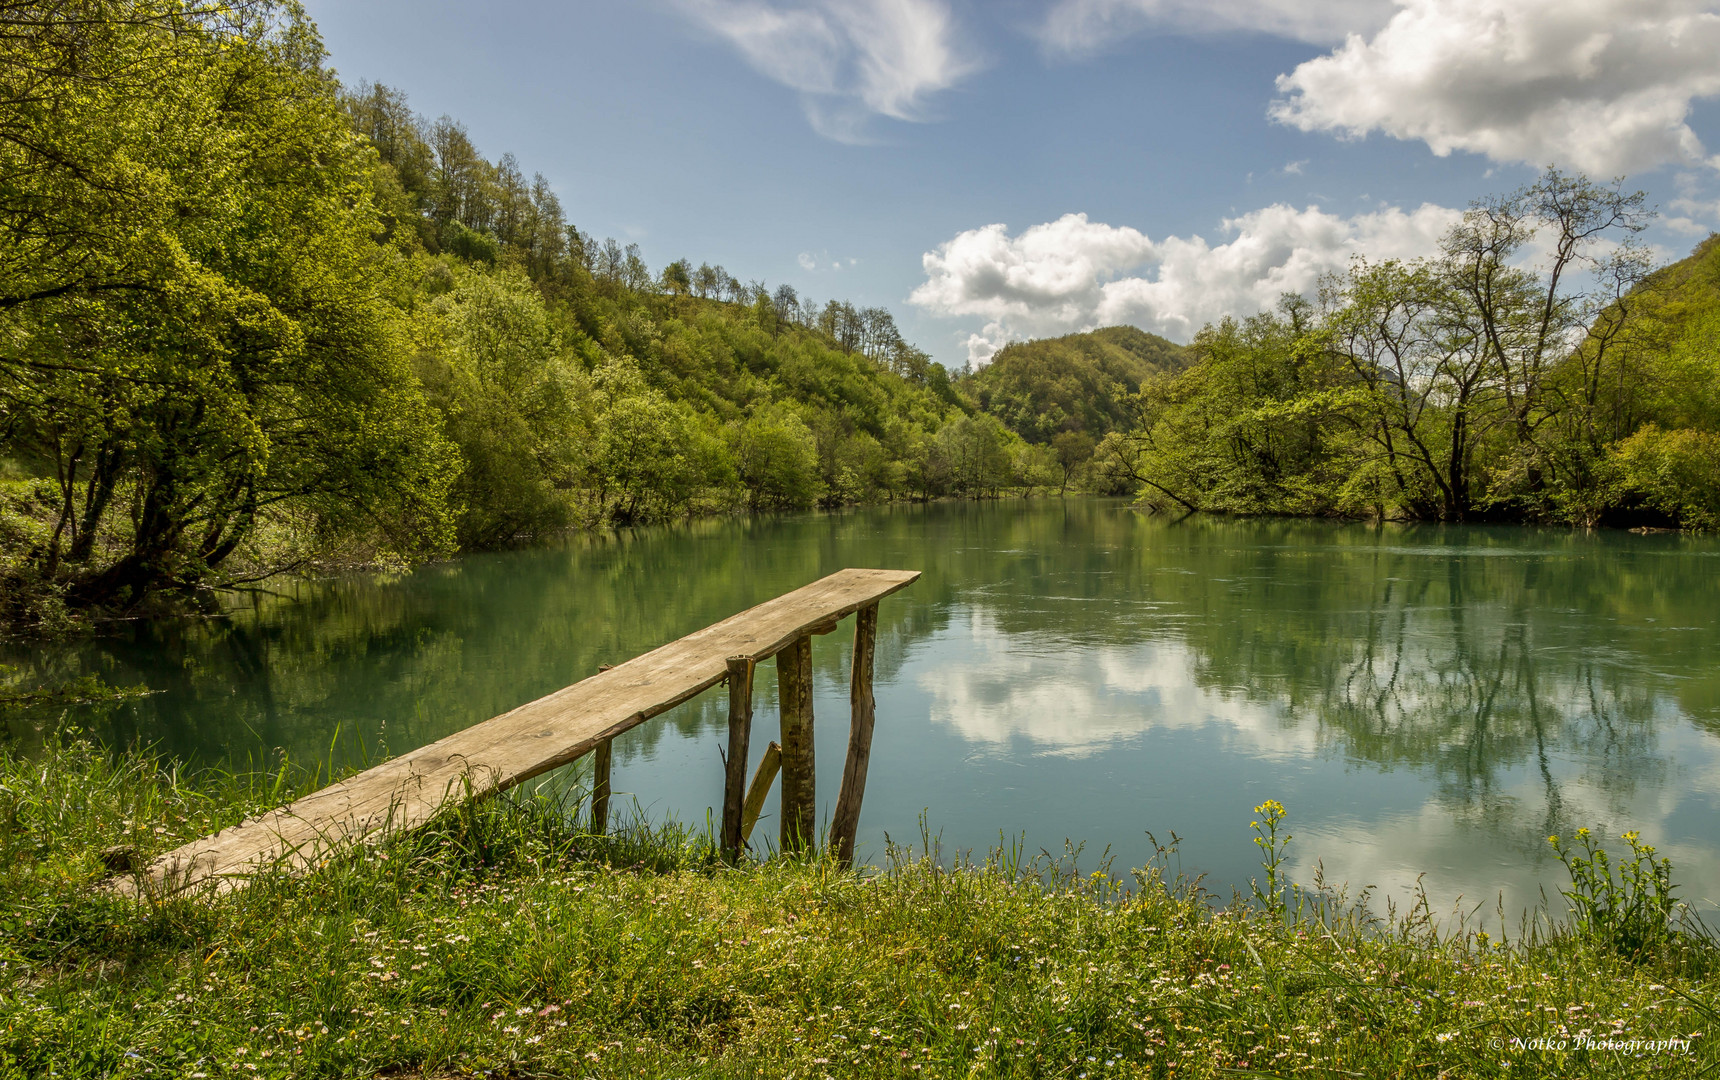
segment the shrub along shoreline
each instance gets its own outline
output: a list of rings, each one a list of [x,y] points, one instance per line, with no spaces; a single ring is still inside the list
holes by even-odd
[[[698,830],[637,822],[605,838],[582,833],[574,806],[541,793],[503,797],[301,879],[267,878],[212,904],[176,899],[136,905],[98,895],[104,849],[123,841],[146,857],[290,798],[317,778],[271,773],[186,775],[144,752],[114,754],[76,737],[50,739],[32,756],[0,752],[0,1076],[806,1076],[1205,1077],[1228,1076],[1694,1076],[1720,1063],[1711,1039],[1720,971],[1701,927],[1681,926],[1629,943],[1616,933],[1635,894],[1626,885],[1592,893],[1613,916],[1534,920],[1506,941],[1438,922],[1424,907],[1379,917],[1332,891],[1280,891],[1272,869],[1254,901],[1223,904],[1157,865],[1122,874],[994,853],[983,861],[929,859],[924,846],[886,851],[881,869],[846,874],[829,861],[776,859],[724,867]],[[1258,825],[1270,868],[1279,846],[1270,803]]]

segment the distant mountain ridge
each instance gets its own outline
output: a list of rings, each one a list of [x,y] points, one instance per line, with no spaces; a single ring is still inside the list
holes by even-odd
[[[985,366],[957,381],[957,388],[977,409],[990,413],[1031,443],[1048,443],[1063,431],[1083,432],[1095,440],[1126,425],[1128,418],[1121,398],[1138,390],[1143,381],[1154,374],[1180,371],[1189,364],[1188,348],[1127,325],[1007,345]]]

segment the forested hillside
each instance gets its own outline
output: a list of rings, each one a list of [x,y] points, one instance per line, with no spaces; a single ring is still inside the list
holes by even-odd
[[[1118,494],[1130,490],[1126,474],[1093,469],[1095,449],[1106,435],[1126,427],[1132,415],[1128,403],[1147,378],[1180,370],[1187,363],[1183,347],[1131,326],[1115,326],[1054,338],[1012,343],[1001,349],[986,365],[958,380],[958,390],[976,412],[992,416],[1031,445],[1049,448],[1057,464],[1060,493],[1076,486]]]
[[[1131,326],[1112,326],[1088,332],[1006,345],[984,366],[960,381],[959,388],[978,409],[995,414],[1006,426],[1031,442],[1047,444],[1063,433],[1082,433],[1096,440],[1126,425],[1129,415],[1125,402],[1150,376],[1178,371],[1186,365],[1185,348]]]
[[[1151,377],[1130,402],[1136,418],[1128,431],[1110,435],[1099,450],[1106,469],[1139,485],[1146,503],[1183,510],[1331,515],[1411,520],[1548,522],[1713,528],[1720,523],[1720,244],[1710,238],[1688,260],[1651,274],[1648,253],[1634,242],[1650,215],[1641,195],[1551,171],[1516,194],[1479,201],[1445,237],[1440,256],[1412,263],[1357,263],[1347,277],[1328,282],[1317,304],[1291,297],[1276,312],[1204,329],[1190,348],[1192,365],[1182,373]]]
[[[511,154],[487,160],[456,120],[419,118],[401,92],[369,84],[342,87],[327,68],[316,30],[292,4],[254,0],[212,9],[175,0],[56,0],[11,12],[0,46],[0,548],[0,597],[14,625],[81,608],[118,612],[290,570],[414,559],[541,538],[570,527],[638,524],[712,510],[790,508],[1052,486],[1066,477],[1048,448],[1031,446],[955,393],[945,370],[903,340],[888,312],[738,280],[721,267],[681,260],[653,271],[635,247],[593,238],[571,224],[544,176],[526,176]]]
[[[364,85],[340,98],[354,128],[377,152],[375,191],[386,223],[386,239],[414,268],[403,306],[421,329],[415,336],[415,371],[464,464],[452,489],[460,545],[477,548],[545,534],[572,524],[630,524],[738,505],[764,510],[938,494],[961,483],[947,468],[937,435],[962,413],[945,371],[902,339],[889,313],[833,300],[818,306],[789,287],[741,283],[721,267],[678,261],[653,274],[634,246],[596,240],[570,225],[544,177],[525,179],[510,155],[488,162],[454,120],[422,121],[396,90]]]
[[[1654,273],[1628,301],[1632,325],[1620,346],[1620,361],[1611,373],[1591,362],[1592,378],[1610,376],[1619,381],[1620,405],[1611,429],[1600,434],[1616,439],[1610,468],[1603,478],[1613,518],[1652,517],[1669,524],[1708,529],[1720,528],[1720,236],[1710,236],[1687,258]],[[1585,361],[1600,345],[1592,341],[1582,353]],[[1608,312],[1608,320],[1620,318],[1622,313]]]

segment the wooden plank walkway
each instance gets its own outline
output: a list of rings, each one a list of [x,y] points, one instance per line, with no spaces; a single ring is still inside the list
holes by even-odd
[[[549,695],[355,775],[280,808],[164,854],[136,876],[112,883],[119,893],[163,895],[194,888],[224,891],[241,884],[248,875],[270,865],[297,873],[313,869],[336,844],[372,840],[424,824],[450,801],[492,795],[578,758],[621,733],[726,680],[730,657],[761,661],[816,634],[829,632],[844,616],[866,608],[874,620],[876,602],[916,581],[916,571],[846,569],[759,605]],[[865,667],[869,703],[871,641],[867,639]]]

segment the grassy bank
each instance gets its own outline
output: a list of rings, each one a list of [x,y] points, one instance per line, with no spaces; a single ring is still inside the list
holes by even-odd
[[[1507,944],[1433,926],[1422,910],[1377,920],[1332,903],[1274,914],[1258,903],[1220,905],[1150,868],[1122,876],[1025,865],[1002,856],[952,869],[898,850],[880,873],[856,877],[823,862],[719,866],[699,836],[673,827],[632,827],[611,838],[583,837],[559,804],[529,796],[501,800],[304,880],[266,879],[220,902],[129,905],[93,893],[106,846],[127,842],[149,855],[291,796],[290,774],[177,776],[165,763],[69,741],[0,764],[0,1075],[12,1076],[1012,1076],[1692,1076],[1720,1067],[1713,1003],[1720,985],[1708,944],[1672,933],[1627,960],[1614,939],[1553,926]]]

